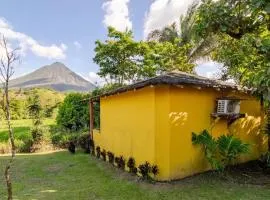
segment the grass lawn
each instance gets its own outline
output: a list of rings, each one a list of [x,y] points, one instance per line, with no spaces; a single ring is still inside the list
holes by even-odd
[[[270,199],[270,185],[239,184],[232,179],[225,179],[212,173],[208,173],[170,183],[160,183],[152,184],[140,181],[138,178],[121,171],[100,160],[98,160],[86,154],[79,153],[72,155],[67,152],[57,152],[57,153],[38,155],[21,155],[17,156],[13,170],[14,191],[15,199],[25,200],[32,199],[48,199],[52,200],[59,199],[73,200],[78,199],[121,199],[125,200],[138,199],[144,199],[148,200],[155,199],[209,199],[242,199],[247,200],[264,199]],[[0,175],[0,199],[6,199],[6,192],[3,177]],[[0,157],[0,169],[2,175],[3,170],[7,157]]]

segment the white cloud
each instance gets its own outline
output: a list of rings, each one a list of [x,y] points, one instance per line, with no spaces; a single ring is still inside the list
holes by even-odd
[[[98,86],[101,86],[105,84],[106,83],[105,79],[101,78],[97,73],[93,72],[89,72],[88,77],[87,79],[92,83]]]
[[[10,42],[18,42],[18,43],[21,48],[22,53],[25,54],[28,50],[30,51],[37,56],[44,57],[50,59],[65,59],[66,55],[65,54],[66,49],[67,51],[67,47],[66,45],[61,43],[59,46],[52,44],[48,46],[41,45],[38,41],[35,40],[31,37],[23,33],[15,31],[11,25],[3,18],[0,17],[0,33],[4,35]]]
[[[90,72],[86,75],[78,74],[81,76],[86,80],[92,83],[97,86],[102,86],[106,84],[106,80],[105,79],[100,77],[96,72]]]
[[[179,23],[180,16],[186,12],[188,7],[193,1],[191,0],[154,0],[151,5],[149,10],[146,16],[144,24],[144,37],[146,38],[148,34],[152,31],[156,29],[160,29],[167,25],[169,25],[175,22]]]
[[[82,48],[82,46],[78,41],[74,41],[73,43],[76,49],[78,50]]]
[[[198,65],[195,69],[195,70],[198,75],[213,79],[219,78],[220,77],[222,64],[220,63],[215,62],[211,61],[203,63],[202,63]]]
[[[115,28],[120,31],[125,31],[126,29],[131,30],[132,28],[132,23],[129,17],[129,13],[128,4],[130,1],[131,0],[109,0],[105,2],[104,2],[102,6],[102,7],[105,12],[105,14],[103,22],[105,25],[106,26],[111,26]]]

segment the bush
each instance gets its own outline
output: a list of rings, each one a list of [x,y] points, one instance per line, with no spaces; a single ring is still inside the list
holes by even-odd
[[[128,160],[127,165],[129,169],[130,174],[131,173],[135,173],[136,175],[137,171],[137,168],[135,166],[135,159],[132,157],[131,156]]]
[[[115,159],[115,163],[116,163],[118,168],[121,169],[123,169],[124,171],[125,167],[125,158],[124,160],[123,156],[119,156],[121,157],[116,157]]]
[[[101,150],[99,146],[97,146],[96,149],[96,156],[99,160],[101,154]]]
[[[151,169],[152,174],[155,176],[159,173],[159,170],[157,165],[153,165]]]
[[[79,146],[83,149],[85,153],[90,153],[90,134],[88,133],[84,133],[78,137],[78,141],[77,142]]]
[[[15,143],[17,150],[17,152],[24,153],[30,153],[33,145],[33,140],[29,139],[30,140],[23,141],[23,143],[19,145]]]
[[[74,154],[76,150],[76,147],[74,143],[72,142],[70,142],[68,146],[68,148],[69,152]]]
[[[114,154],[111,152],[109,151],[107,152],[109,163],[114,164]]]
[[[238,138],[235,137],[231,135],[222,135],[217,139],[218,149],[219,149],[219,153],[221,156],[222,161],[225,166],[229,165],[230,164],[241,154],[248,153],[249,149],[249,145],[244,143]]]
[[[23,140],[15,139],[16,152],[19,153],[29,153],[31,152],[32,144],[33,146],[33,141],[30,139]],[[7,142],[3,143],[0,143],[0,154],[4,154],[11,153],[10,144]]]
[[[106,161],[106,150],[104,148],[103,151],[100,153],[103,160],[104,161]]]
[[[142,176],[143,179],[148,179],[152,178],[150,176],[150,174],[152,170],[151,166],[149,162],[145,162],[144,164],[139,165],[139,172]]]
[[[231,135],[223,135],[221,136],[217,139],[213,138],[207,130],[204,130],[199,134],[192,133],[192,143],[195,145],[202,145],[203,147],[205,156],[208,161],[214,170],[223,171],[227,165],[228,166],[230,164],[241,154],[247,153],[249,149],[249,145],[244,143],[239,139]]]
[[[33,140],[35,143],[39,143],[42,139],[44,133],[44,129],[43,128],[39,126],[36,126],[31,129],[31,133]]]
[[[89,97],[89,94],[75,93],[70,93],[72,94],[68,94],[64,100],[64,101],[59,107],[58,113],[56,119],[57,125],[65,128],[69,130],[76,130],[74,131],[80,130],[86,127],[89,127],[89,105],[88,101]]]

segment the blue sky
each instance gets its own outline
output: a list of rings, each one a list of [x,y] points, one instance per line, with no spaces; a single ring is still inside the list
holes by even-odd
[[[16,68],[16,76],[22,75],[30,72],[44,65],[57,61],[65,63],[69,68],[90,80],[95,79],[95,74],[98,70],[98,66],[94,64],[92,60],[94,53],[95,41],[98,39],[105,40],[107,31],[106,26],[110,25],[115,27],[119,30],[123,30],[126,28],[132,29],[136,40],[142,40],[148,32],[154,29],[159,28],[178,20],[180,15],[184,13],[190,2],[189,0],[90,0],[40,0],[36,1],[30,0],[19,1],[11,0],[2,0],[0,10],[0,33],[3,32],[12,44],[21,46],[22,50],[21,64]],[[198,72],[203,75],[208,75],[215,70],[215,66],[211,63],[199,68]]]

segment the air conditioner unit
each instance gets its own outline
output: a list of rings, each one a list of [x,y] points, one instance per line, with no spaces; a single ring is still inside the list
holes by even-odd
[[[220,114],[239,114],[240,112],[240,101],[238,100],[218,100],[217,105],[217,113]]]

